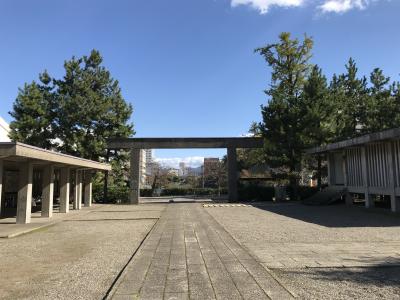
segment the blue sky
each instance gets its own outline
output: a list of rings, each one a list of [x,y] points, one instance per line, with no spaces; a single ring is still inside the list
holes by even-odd
[[[0,115],[10,122],[8,113],[17,94],[18,87],[37,78],[37,74],[46,69],[55,77],[61,77],[63,61],[73,55],[80,56],[88,53],[94,48],[99,50],[104,58],[104,64],[119,81],[125,98],[134,105],[133,121],[138,136],[237,136],[246,132],[251,122],[260,120],[260,105],[267,102],[263,92],[270,79],[270,71],[261,57],[253,52],[255,48],[276,41],[280,32],[287,31],[300,38],[306,33],[314,38],[315,43],[313,61],[321,66],[328,77],[344,70],[344,65],[350,56],[354,57],[362,74],[367,74],[374,68],[380,66],[391,79],[399,80],[400,66],[400,34],[400,0],[152,0],[141,1],[125,0],[102,1],[0,0]],[[158,157],[208,156],[225,154],[222,150],[162,150],[155,152]]]

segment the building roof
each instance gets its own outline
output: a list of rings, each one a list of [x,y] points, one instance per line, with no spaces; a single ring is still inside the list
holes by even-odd
[[[17,142],[0,142],[0,158],[4,159],[8,161],[16,161],[14,162],[24,161],[28,159],[35,161],[39,164],[49,162],[61,165],[61,166],[66,165],[74,167],[83,168],[87,168],[101,170],[111,170],[111,166],[108,164],[102,163],[65,154],[40,148],[25,144]]]
[[[321,146],[308,149],[305,153],[311,154],[327,152],[352,147],[359,146],[365,144],[388,140],[400,138],[400,128],[394,128],[388,130],[367,134],[362,136],[329,144]]]

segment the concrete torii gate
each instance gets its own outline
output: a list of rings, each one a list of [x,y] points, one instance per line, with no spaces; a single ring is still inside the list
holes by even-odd
[[[237,174],[237,159],[236,148],[263,148],[263,138],[257,137],[242,137],[202,138],[113,138],[108,140],[108,149],[130,149],[130,204],[138,204],[140,199],[140,149],[170,149],[193,148],[227,148],[228,178],[228,192],[230,201],[234,201],[238,200],[238,196],[237,183],[238,179]]]

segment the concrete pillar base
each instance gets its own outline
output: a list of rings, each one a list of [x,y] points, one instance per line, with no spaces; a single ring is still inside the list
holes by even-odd
[[[33,170],[33,166],[31,162],[25,162],[20,164],[19,169],[19,187],[17,205],[17,211],[16,224],[25,224],[30,223],[31,219],[32,194],[32,184]]]
[[[90,171],[86,171],[85,174],[85,190],[84,201],[84,205],[85,207],[89,207],[92,206],[92,175]]]
[[[70,168],[65,167],[67,168],[62,168],[60,171],[60,213],[68,213],[69,211],[70,190]]]
[[[350,206],[353,205],[353,198],[352,196],[348,191],[345,196],[345,201],[346,205]]]
[[[400,212],[400,197],[394,196],[396,195],[391,195],[391,211],[394,212]]]
[[[44,217],[51,218],[53,214],[53,206],[54,184],[54,167],[53,165],[49,165],[44,168],[43,173],[43,181],[42,202],[42,207],[41,216]]]
[[[75,173],[75,178],[74,195],[73,208],[76,210],[80,210],[82,206],[82,177],[81,170],[76,170]]]
[[[373,197],[370,194],[366,193],[365,196],[365,207],[368,208],[373,208],[375,205]]]

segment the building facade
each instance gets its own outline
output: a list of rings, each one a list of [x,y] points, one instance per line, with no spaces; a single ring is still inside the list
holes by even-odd
[[[180,162],[179,165],[179,176],[183,177],[186,176],[187,176],[187,168],[185,163],[184,162]]]
[[[32,209],[35,205],[34,193],[35,189],[40,191],[40,204],[41,216],[45,218],[51,218],[53,214],[54,204],[58,201],[58,209],[60,213],[68,213],[70,209],[70,203],[72,199],[73,209],[80,210],[83,202],[85,206],[91,206],[92,202],[92,181],[93,173],[97,171],[111,171],[110,165],[89,160],[16,142],[0,142],[0,215],[11,216],[16,216],[16,224],[23,224],[30,223]],[[35,180],[36,175],[40,175],[40,180]]]
[[[1,117],[0,118],[0,142],[10,142],[9,134],[10,132],[9,124]]]
[[[218,173],[220,160],[218,159],[220,158],[204,158],[204,177],[208,177],[213,176]]]
[[[140,183],[143,187],[146,183],[147,171],[147,153],[145,149],[142,149],[140,152]]]
[[[341,188],[345,189],[348,194],[347,203],[352,205],[353,201],[353,194],[363,195],[366,207],[374,207],[377,196],[381,198],[390,197],[390,207],[393,212],[400,212],[400,128],[396,128],[367,135],[315,148],[309,150],[308,153],[313,154],[326,154],[328,165],[328,182],[330,186]]]

